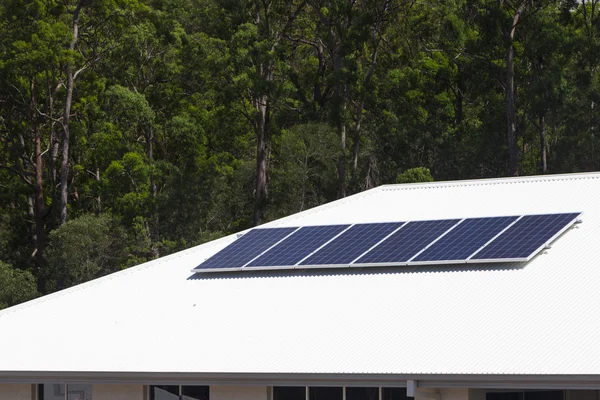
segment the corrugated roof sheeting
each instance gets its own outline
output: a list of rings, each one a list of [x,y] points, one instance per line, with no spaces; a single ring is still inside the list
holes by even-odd
[[[193,275],[190,270],[235,239],[234,235],[0,312],[0,371],[132,371],[252,373],[491,374],[600,374],[600,174],[416,185],[386,186],[273,222],[269,226],[285,226],[414,220],[583,211],[582,221],[526,265],[471,265],[295,271],[262,271]]]

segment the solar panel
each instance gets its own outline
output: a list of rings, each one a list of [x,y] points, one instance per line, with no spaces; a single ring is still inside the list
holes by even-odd
[[[512,223],[518,219],[517,215],[512,217],[471,218],[465,220],[412,260],[411,263],[427,262],[428,263],[444,261],[446,262],[459,261],[465,262],[470,256]]]
[[[199,265],[194,271],[201,271],[217,269],[238,269],[299,228],[272,228],[270,229],[253,229],[216,254]]]
[[[354,225],[309,257],[302,261],[299,265],[307,266],[308,265],[344,265],[349,264],[396,229],[402,226],[403,222],[396,222],[392,223],[380,223],[358,224]]]
[[[456,219],[450,220],[439,220],[410,222],[404,226],[388,238],[354,262],[353,265],[358,264],[389,264],[406,262],[412,257],[453,226],[457,224],[460,220]]]
[[[554,214],[493,217],[423,221],[375,223],[348,225],[311,226],[296,228],[281,228],[253,229],[195,268],[193,272],[204,272],[249,269],[281,269],[348,266],[368,266],[430,264],[504,262],[524,262],[528,261],[575,222],[581,213]]]
[[[245,268],[262,267],[280,267],[293,266],[351,225],[330,225],[328,226],[315,226],[303,227],[287,239],[265,253],[245,266]]]
[[[528,215],[524,216],[508,229],[471,257],[472,262],[491,260],[527,261],[536,254],[549,242],[575,222],[580,213],[565,213],[562,214]]]

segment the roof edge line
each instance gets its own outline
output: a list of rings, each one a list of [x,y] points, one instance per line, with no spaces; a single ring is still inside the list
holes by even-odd
[[[592,179],[596,179],[600,178],[600,172],[591,171],[593,172],[572,173],[537,175],[532,175],[513,177],[481,178],[449,180],[429,182],[401,183],[391,184],[386,184],[378,186],[381,190],[400,189],[434,188],[435,187],[462,186],[485,184],[525,183],[530,182],[561,180]]]
[[[323,373],[204,373],[182,372],[121,372],[95,371],[91,372],[71,371],[0,371],[0,383],[73,383],[84,382],[88,383],[173,384],[250,385],[254,384],[273,386],[281,385],[322,386],[336,385],[351,386],[363,386],[367,385],[405,387],[407,380],[418,380],[420,387],[438,388],[451,387],[490,388],[600,388],[600,374],[547,374],[543,375],[525,374],[409,374]]]

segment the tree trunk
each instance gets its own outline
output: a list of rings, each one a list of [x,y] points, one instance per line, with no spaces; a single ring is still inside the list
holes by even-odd
[[[316,47],[316,51],[319,64],[317,71],[316,77],[314,81],[313,90],[313,101],[312,108],[314,113],[321,112],[324,102],[322,90],[322,85],[323,75],[326,69],[326,65],[324,57],[324,47],[322,41],[317,41]]]
[[[335,109],[335,121],[337,128],[338,135],[340,139],[340,152],[338,162],[338,198],[342,198],[346,197],[346,167],[347,157],[346,130],[345,115],[347,95],[347,85],[342,80],[341,74],[342,68],[342,52],[340,39],[335,39],[333,61],[333,67],[334,73],[340,81],[336,85],[336,101],[334,105]]]
[[[255,186],[255,204],[253,222],[254,226],[259,225],[264,216],[266,209],[266,204],[268,192],[268,183],[267,176],[269,149],[268,114],[270,111],[268,105],[268,98],[266,95],[260,97],[256,105],[259,113],[258,120],[255,125],[255,130],[257,138],[257,160]]]
[[[59,220],[60,224],[64,224],[67,219],[68,191],[69,153],[70,132],[69,123],[69,116],[71,107],[72,95],[72,75],[69,71],[69,75],[67,79],[67,96],[65,101],[65,105],[63,117],[63,127],[62,150],[61,170],[60,179],[60,202],[59,207],[60,211],[59,216]]]
[[[33,186],[34,192],[35,230],[35,256],[38,280],[38,291],[42,293],[45,291],[45,283],[41,273],[44,267],[45,233],[45,224],[46,212],[45,201],[43,193],[43,170],[42,141],[37,112],[35,85],[33,79],[30,84],[31,98],[31,115],[33,127],[34,139],[35,168],[34,171],[35,181]]]
[[[457,62],[457,72],[458,76],[457,81],[456,100],[455,113],[455,123],[458,128],[458,141],[462,140],[463,132],[463,115],[465,84],[461,64]]]
[[[146,137],[146,149],[148,160],[153,163],[153,147],[154,133],[153,128],[151,125],[148,129],[148,133]],[[157,197],[157,191],[158,191],[155,178],[152,172],[150,176],[151,186],[151,192],[153,197]]]
[[[100,194],[98,194],[97,199],[97,213],[100,214],[102,213],[102,199]],[[97,182],[101,182],[100,169],[97,165],[96,168],[94,177]]]
[[[539,122],[540,144],[540,170],[541,174],[545,174],[547,171],[547,145],[546,130],[545,117],[542,113],[539,118]]]
[[[516,114],[514,92],[514,47],[511,42],[507,50],[507,65],[506,88],[507,126],[507,137],[509,156],[509,175],[514,176],[518,176],[518,150],[516,136]]]
[[[66,95],[62,122],[63,128],[62,149],[60,194],[59,217],[60,224],[66,223],[67,218],[68,192],[69,156],[70,128],[70,118],[72,103],[74,85],[75,73],[72,63],[68,63],[66,69]],[[69,48],[70,51],[74,51],[79,37],[79,18],[80,12],[86,0],[80,0],[78,3],[73,15],[73,36]]]
[[[346,127],[344,121],[338,121],[338,133],[340,137],[340,153],[338,163],[338,197],[342,198],[346,197],[346,138]]]
[[[507,134],[507,138],[509,154],[509,166],[508,173],[512,176],[519,176],[518,161],[518,152],[516,126],[516,112],[514,82],[514,45],[513,43],[518,22],[521,15],[525,9],[528,0],[523,0],[515,12],[512,21],[512,25],[507,36],[508,45],[506,53],[506,87],[505,91],[506,95]]]

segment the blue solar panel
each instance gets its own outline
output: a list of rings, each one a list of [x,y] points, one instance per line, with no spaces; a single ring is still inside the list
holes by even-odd
[[[348,227],[350,225],[331,225],[329,226],[321,226],[303,227],[287,239],[252,262],[247,265],[247,267],[292,266],[294,265]]]
[[[239,268],[241,267],[291,233],[298,228],[274,228],[270,229],[253,229],[219,252],[199,265],[196,270],[210,269]]]
[[[401,221],[396,223],[381,223],[359,224],[353,226],[322,248],[302,262],[300,265],[336,265],[349,264],[359,256],[383,239],[392,232],[403,224]]]
[[[451,231],[427,249],[412,260],[411,262],[427,261],[446,261],[465,260],[486,243],[517,219],[518,217],[508,217],[474,218],[465,220]]]
[[[535,254],[536,250],[543,246],[558,233],[564,228],[574,221],[579,215],[579,213],[569,213],[565,214],[529,215],[522,218],[471,258],[475,260],[512,259],[519,259],[526,260]]]
[[[372,250],[367,253],[355,262],[357,264],[398,263],[407,261],[434,240],[457,223],[458,219],[452,220],[444,220],[422,221],[410,222],[395,233]]]

